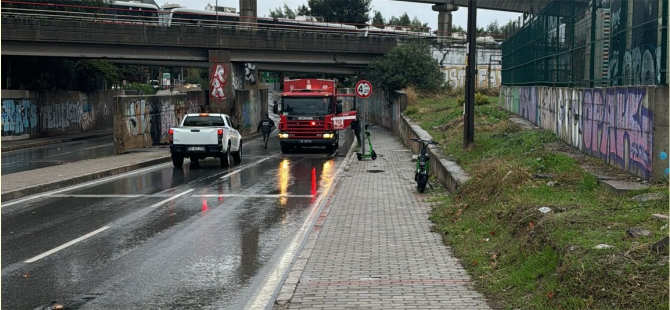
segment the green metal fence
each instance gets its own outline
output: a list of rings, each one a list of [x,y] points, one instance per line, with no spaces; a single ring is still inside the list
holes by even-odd
[[[558,0],[550,3],[538,14],[529,18],[517,33],[502,44],[502,85],[540,85],[566,87],[595,87],[625,85],[668,85],[668,0]]]

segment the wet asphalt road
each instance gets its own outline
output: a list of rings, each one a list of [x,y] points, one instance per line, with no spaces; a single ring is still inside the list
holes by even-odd
[[[15,204],[2,205],[2,309],[31,309],[54,301],[70,309],[243,309],[265,282],[296,235],[318,206],[320,197],[331,184],[348,148],[342,146],[338,155],[330,156],[321,149],[286,155],[280,153],[276,135],[272,136],[267,150],[263,149],[258,139],[246,143],[242,163],[227,169],[219,168],[218,159],[208,158],[195,167],[186,161],[182,169],[173,168],[171,163],[118,179]]]
[[[2,164],[1,175],[42,168],[99,157],[108,156],[112,156],[115,154],[113,141],[113,137],[110,133],[110,136],[48,145],[44,146],[3,152],[1,158]]]

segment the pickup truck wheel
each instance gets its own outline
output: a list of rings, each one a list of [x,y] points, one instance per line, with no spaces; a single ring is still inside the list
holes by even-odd
[[[231,158],[230,145],[226,151],[227,152],[222,153],[220,157],[220,163],[222,168],[226,168],[230,167],[232,162]]]
[[[238,164],[241,162],[242,152],[242,141],[240,141],[240,145],[238,151],[236,152],[232,152],[232,156],[234,160],[235,163]]]
[[[175,155],[174,154],[170,157],[172,157],[172,160],[174,167],[179,168],[181,168],[183,165],[184,158],[183,156]]]

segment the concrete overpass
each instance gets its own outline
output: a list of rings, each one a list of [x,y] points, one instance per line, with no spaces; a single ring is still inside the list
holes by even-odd
[[[537,13],[553,0],[477,0],[477,7],[483,9],[502,11],[521,13]],[[469,0],[392,0],[397,1],[418,3],[438,5],[445,4],[454,4],[454,5],[467,8]]]
[[[211,50],[230,50],[230,62],[248,62],[257,64],[261,70],[343,73],[353,73],[365,66],[374,58],[383,55],[398,44],[397,38],[389,36],[360,36],[338,33],[277,30],[270,28],[246,29],[234,28],[166,27],[143,25],[102,23],[86,21],[50,19],[30,19],[2,17],[1,31],[2,35],[2,55],[47,56],[106,59],[118,63],[196,67],[208,67],[208,55]]]

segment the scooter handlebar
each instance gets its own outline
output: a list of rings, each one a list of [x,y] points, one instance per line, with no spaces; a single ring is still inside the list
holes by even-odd
[[[438,145],[440,144],[432,140],[426,140],[414,138],[413,139],[409,139],[416,142],[424,143],[422,144],[428,145],[433,144]]]

